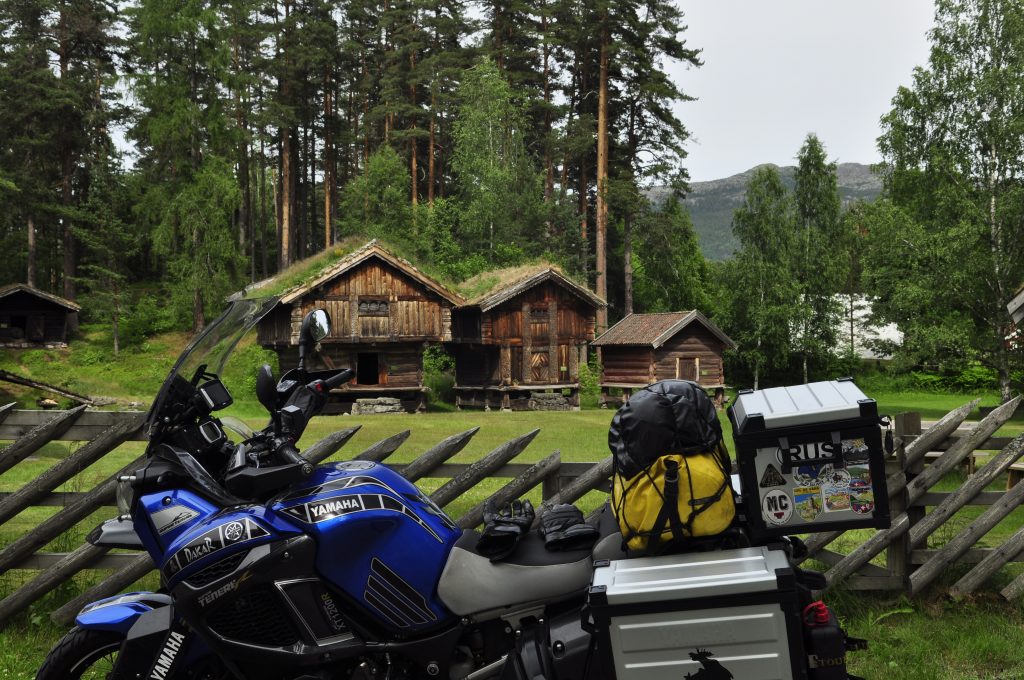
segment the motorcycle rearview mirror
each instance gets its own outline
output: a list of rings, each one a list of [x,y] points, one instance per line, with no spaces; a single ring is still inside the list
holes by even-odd
[[[258,371],[256,381],[256,394],[259,401],[269,412],[273,412],[276,408],[277,396],[276,382],[273,376],[272,370],[269,365],[263,364]]]
[[[330,318],[324,309],[317,309],[310,312],[304,317],[299,334],[299,369],[303,369],[305,354],[315,347],[317,343],[330,333]]]

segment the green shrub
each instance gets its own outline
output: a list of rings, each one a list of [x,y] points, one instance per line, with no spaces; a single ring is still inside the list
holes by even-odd
[[[173,306],[166,304],[157,305],[157,297],[153,295],[143,295],[131,311],[125,314],[121,321],[120,328],[120,343],[122,347],[132,347],[142,345],[147,337],[160,333],[175,330],[179,325],[174,313]]]
[[[455,397],[454,387],[455,383],[455,360],[442,345],[430,345],[424,352],[423,358],[424,376],[424,385],[429,388],[428,398],[431,403],[439,402],[454,403]]]
[[[993,389],[998,389],[998,375],[996,371],[977,363],[973,363],[956,375],[951,378],[949,388],[969,392]]]
[[[579,367],[579,376],[581,404],[589,406],[594,406],[598,404],[600,395],[600,384],[601,367],[597,360],[596,354],[589,358],[589,363],[581,363]]]

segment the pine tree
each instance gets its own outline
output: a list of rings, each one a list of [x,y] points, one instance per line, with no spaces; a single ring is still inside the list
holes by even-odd
[[[183,11],[174,3],[146,0],[130,14],[136,70],[132,90],[144,109],[131,131],[140,151],[139,170],[147,183],[139,204],[139,216],[152,227],[155,250],[164,259],[172,285],[170,292],[182,318],[191,318],[196,331],[204,326],[207,313],[219,307],[224,295],[238,285],[245,267],[239,256],[234,219],[242,198],[232,162],[239,137],[220,84],[229,79],[230,52],[229,29],[218,3],[191,2]]]

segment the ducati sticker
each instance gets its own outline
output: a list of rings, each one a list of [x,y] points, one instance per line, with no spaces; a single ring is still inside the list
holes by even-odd
[[[149,515],[153,525],[159,535],[164,534],[186,524],[198,516],[199,512],[191,508],[178,504],[173,504]]]
[[[283,512],[300,521],[309,524],[316,524],[349,514],[370,511],[388,511],[400,513],[412,519],[438,541],[443,542],[439,535],[410,508],[400,501],[386,494],[351,494],[343,496],[316,500],[284,508]]]
[[[785,486],[786,480],[774,465],[770,464],[769,463],[762,476],[759,484],[761,488],[765,488]]]
[[[790,497],[786,492],[779,490],[771,490],[762,498],[762,516],[770,523],[776,525],[783,525],[789,522],[792,515],[793,507],[792,501]]]
[[[242,521],[232,521],[213,528],[191,541],[179,550],[169,559],[164,568],[168,577],[175,575],[182,569],[203,558],[226,547],[242,542],[266,536],[270,534],[258,524],[247,518]]]

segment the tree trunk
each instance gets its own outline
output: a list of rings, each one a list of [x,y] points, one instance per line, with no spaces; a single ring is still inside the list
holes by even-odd
[[[632,214],[626,214],[624,222],[624,313],[627,316],[633,313],[633,269],[631,260],[632,256],[632,224],[633,218]]]
[[[608,169],[608,100],[609,38],[607,26],[602,31],[600,53],[600,78],[598,96],[597,165],[596,174],[597,185],[595,246],[596,254],[596,293],[602,300],[607,300],[607,260],[606,245],[608,216],[607,193]],[[598,309],[597,318],[597,332],[601,333],[607,328],[608,320],[607,307],[603,306]],[[607,24],[608,17],[606,13],[603,20]]]
[[[293,257],[292,243],[295,239],[296,206],[295,143],[293,131],[289,128],[282,128],[281,147],[281,226],[279,258],[279,269],[284,269],[291,264]]]
[[[580,217],[580,229],[581,249],[582,269],[585,280],[589,280],[589,245],[588,222],[588,192],[586,158],[585,154],[580,163],[579,189],[580,199],[579,209]]]
[[[544,116],[544,147],[545,179],[544,198],[545,202],[550,202],[553,193],[554,179],[553,158],[551,144],[551,128],[552,124],[550,106],[551,102],[550,87],[550,46],[547,33],[548,29],[546,7],[546,2],[542,2],[542,16],[541,27],[543,39],[543,96],[545,105]]]
[[[324,213],[325,249],[330,248],[333,242],[334,195],[335,187],[335,155],[333,131],[334,123],[332,80],[330,66],[325,66],[324,79],[324,152],[323,156],[324,172]]]
[[[29,216],[27,222],[28,241],[27,246],[27,263],[26,282],[29,287],[36,287],[36,242],[35,225],[33,217]]]
[[[1005,319],[1007,322],[996,321],[995,328],[997,340],[996,349],[996,367],[999,379],[1001,403],[1007,403],[1011,397],[1011,386],[1007,343],[1004,340],[1012,326],[1008,314],[1007,306],[1009,297],[1003,278],[1001,259],[1004,253],[1004,239],[997,211],[997,177],[999,162],[996,144],[992,143],[990,147],[990,165],[988,174],[989,208],[988,216],[991,239],[991,251],[996,292],[996,313],[999,319]]]
[[[61,218],[63,230],[62,249],[62,293],[64,298],[74,301],[76,297],[76,288],[75,284],[76,268],[75,246],[72,223],[67,212]],[[72,182],[74,169],[72,148],[67,120],[62,116],[59,125],[59,130],[61,165],[61,206],[68,212],[72,206]],[[59,17],[58,35],[58,54],[60,82],[65,88],[69,87],[70,38],[68,34],[68,18],[63,6]],[[72,321],[73,331],[78,321]],[[77,314],[70,317],[77,320]]]
[[[119,326],[120,306],[115,304],[112,322],[113,348],[113,353],[116,358],[119,353]]]
[[[193,328],[194,332],[199,332],[205,325],[205,319],[204,315],[202,291],[201,287],[197,286],[194,287],[193,304],[194,324]]]
[[[428,164],[428,205],[432,206],[434,201],[435,173],[435,118],[436,96],[432,85],[431,98],[431,117],[429,123]]]
[[[411,203],[414,208],[418,205],[418,194],[417,141],[415,135],[416,122],[410,115],[409,127],[410,137],[410,162],[411,184]],[[416,108],[416,89],[413,73],[414,75],[416,65],[415,54],[415,49],[410,49],[410,55],[409,59],[411,80],[409,87],[409,94],[410,98],[409,103],[412,108]]]

